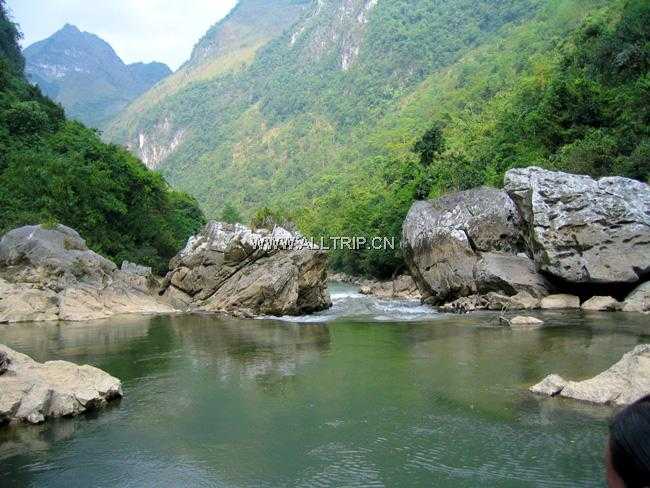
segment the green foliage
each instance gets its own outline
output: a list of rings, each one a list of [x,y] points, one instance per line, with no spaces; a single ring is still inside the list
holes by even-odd
[[[444,139],[442,127],[438,124],[436,124],[425,132],[423,136],[418,140],[414,146],[414,151],[420,155],[420,163],[426,166],[430,165],[436,157],[438,157],[444,148]]]
[[[291,217],[284,211],[267,207],[264,207],[257,210],[254,214],[250,222],[251,229],[265,229],[272,230],[274,227],[279,226],[289,230],[295,230],[295,225],[292,221]]]
[[[7,9],[5,0],[0,0],[0,11],[2,12],[0,20],[0,56],[8,65],[11,70],[17,73],[22,73],[24,66],[24,62],[18,41],[23,38],[15,23],[13,23],[7,14]]]
[[[166,270],[168,260],[181,248],[188,236],[205,221],[195,200],[184,194],[171,191],[161,175],[151,172],[138,160],[120,147],[103,143],[95,132],[78,123],[66,120],[60,107],[41,95],[40,91],[26,82],[21,72],[7,70],[9,63],[0,63],[6,84],[0,88],[0,227],[0,235],[17,226],[39,223],[51,226],[60,223],[73,227],[85,238],[91,248],[119,263],[124,259],[151,266],[159,272]],[[0,9],[0,30],[6,29],[7,19],[3,5]]]
[[[299,189],[298,201],[311,194],[326,193],[310,201],[315,207],[298,214],[298,224],[307,234],[326,235],[333,231],[358,235],[399,235],[404,218],[413,200],[484,185],[501,186],[507,168],[534,165],[597,177],[616,174],[644,180],[650,179],[648,40],[647,22],[649,5],[641,0],[594,3],[586,10],[584,2],[571,0],[554,2],[534,20],[504,32],[502,37],[482,46],[446,70],[433,74],[392,113],[388,113],[362,145],[347,150],[350,154],[379,153],[356,162],[348,171],[328,170],[317,181]],[[334,266],[350,271],[387,277],[402,264],[399,252],[381,251],[334,254]]]
[[[377,3],[362,28],[346,22],[330,2],[324,2],[316,22],[306,22],[294,42],[290,42],[296,26],[260,49],[251,65],[212,79],[197,80],[154,104],[138,105],[143,115],[127,119],[118,139],[133,140],[141,130],[151,135],[165,119],[189,136],[160,168],[173,184],[195,195],[207,213],[214,216],[229,202],[249,218],[260,207],[252,223],[270,226],[272,209],[291,209],[291,218],[306,236],[400,237],[402,222],[414,200],[485,184],[499,186],[508,168],[535,165],[595,176],[617,174],[649,180],[650,132],[650,76],[648,72],[648,1],[639,0],[451,0],[443,3],[426,0],[388,0]],[[333,252],[333,266],[352,272],[387,277],[403,264],[398,250]],[[343,42],[362,38],[355,61],[342,70]]]
[[[226,203],[222,211],[220,220],[232,224],[239,223],[242,221],[242,217],[236,208],[230,203]]]

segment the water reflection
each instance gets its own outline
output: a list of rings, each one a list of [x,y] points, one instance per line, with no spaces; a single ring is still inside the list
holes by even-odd
[[[191,357],[195,368],[211,368],[220,380],[226,382],[238,378],[253,379],[268,386],[289,377],[296,375],[300,367],[316,360],[328,351],[330,344],[329,326],[322,324],[291,325],[279,322],[264,322],[249,320],[222,320],[216,321],[210,316],[175,316],[170,322],[175,333]]]
[[[600,475],[602,445],[609,410],[560,399],[542,399],[529,394],[525,388],[553,371],[575,380],[595,375],[648,336],[646,317],[622,314],[543,313],[545,328],[528,330],[495,327],[497,313],[455,316],[437,314],[406,321],[377,320],[375,305],[365,317],[356,311],[352,320],[341,316],[326,323],[295,324],[276,320],[236,320],[200,315],[130,318],[79,324],[43,324],[0,327],[0,341],[42,360],[58,358],[96,365],[123,379],[126,397],[120,404],[95,416],[64,420],[33,428],[8,429],[0,433],[0,486],[89,486],[101,481],[110,486],[171,486],[181,484],[216,486],[457,486],[502,485],[593,486],[603,482]],[[554,479],[548,480],[548,466],[553,466]]]

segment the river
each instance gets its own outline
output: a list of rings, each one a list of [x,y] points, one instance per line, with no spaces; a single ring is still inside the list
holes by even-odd
[[[559,399],[538,398],[526,389],[552,371],[577,380],[602,372],[638,343],[649,342],[647,316],[617,313],[545,312],[546,327],[533,331],[497,327],[497,314],[445,315],[413,302],[383,301],[358,295],[349,286],[333,285],[333,309],[307,318],[240,320],[194,315],[119,318],[87,323],[0,325],[0,342],[42,361],[54,358],[92,364],[122,379],[125,397],[107,410],[88,416],[0,430],[0,486],[101,487],[180,486],[256,487],[347,487],[604,486],[602,462],[607,423],[612,410]]]

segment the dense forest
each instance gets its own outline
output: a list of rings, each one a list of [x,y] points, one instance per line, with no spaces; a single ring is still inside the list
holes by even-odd
[[[96,132],[66,118],[62,108],[41,94],[40,90],[26,81],[24,74],[24,61],[18,45],[19,31],[8,16],[4,1],[0,1],[0,234],[21,225],[40,223],[47,225],[61,223],[77,229],[92,249],[119,263],[125,259],[152,266],[159,272],[166,270],[168,260],[182,247],[185,241],[205,220],[195,200],[186,194],[171,190],[161,175],[150,171],[137,159],[120,147],[103,143]]]
[[[138,101],[138,114],[132,111],[114,121],[110,135],[115,141],[133,142],[141,132],[164,142],[165,136],[176,135],[181,142],[159,168],[174,185],[195,195],[209,217],[234,216],[259,221],[261,216],[294,221],[305,234],[316,236],[400,236],[402,220],[414,200],[483,184],[499,186],[507,168],[532,164],[598,176],[612,173],[648,180],[648,3],[641,0],[522,0],[432,2],[428,0],[340,1],[330,0],[317,3],[282,35],[257,48],[256,55],[211,78],[190,80],[172,95]],[[386,278],[401,268],[402,261],[399,251],[332,252],[334,268]]]

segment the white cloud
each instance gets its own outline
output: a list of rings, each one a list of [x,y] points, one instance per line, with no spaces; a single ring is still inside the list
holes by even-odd
[[[125,63],[158,61],[165,62],[174,70],[188,58],[194,45],[209,27],[225,16],[235,6],[236,0],[103,0],[6,0],[9,7],[24,34],[23,47],[47,37],[67,23],[75,25],[81,30],[96,34],[109,43]]]

